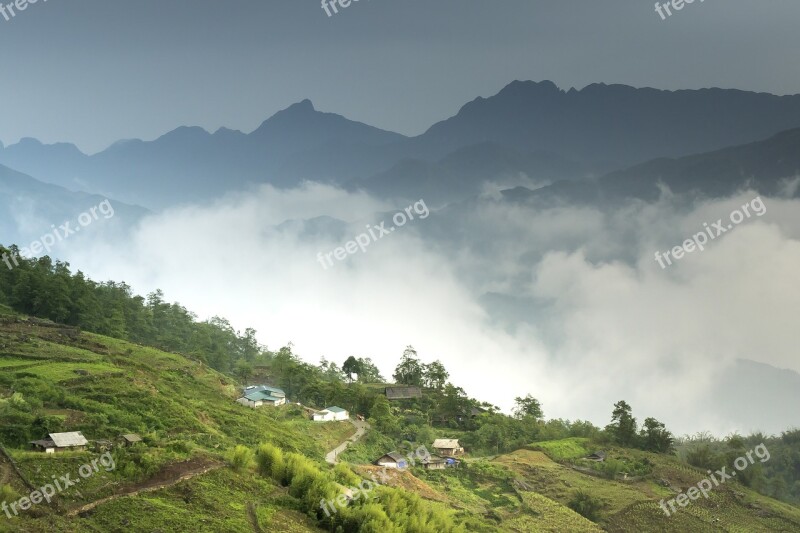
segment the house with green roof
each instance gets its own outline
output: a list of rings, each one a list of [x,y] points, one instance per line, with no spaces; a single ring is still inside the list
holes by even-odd
[[[247,386],[243,392],[243,396],[236,401],[241,404],[254,409],[264,406],[272,406],[274,407],[286,404],[286,396],[284,391],[277,388],[264,385]]]
[[[345,420],[349,420],[349,415],[348,411],[337,406],[331,406],[321,411],[315,412],[312,416],[312,420],[316,422],[323,422]]]

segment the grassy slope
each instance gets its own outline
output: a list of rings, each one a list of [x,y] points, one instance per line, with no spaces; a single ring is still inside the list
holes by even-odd
[[[265,495],[280,489],[252,476],[236,476],[224,469],[191,480],[172,489],[136,496],[143,512],[134,514],[128,500],[122,499],[101,506],[89,519],[60,519],[65,511],[158,478],[170,466],[190,460],[196,464],[211,465],[224,462],[224,453],[239,443],[253,447],[261,442],[270,442],[321,461],[325,452],[355,432],[349,423],[315,424],[306,419],[301,410],[291,405],[276,409],[251,410],[235,403],[237,388],[233,381],[201,364],[181,356],[91,334],[69,335],[63,331],[24,323],[0,323],[0,371],[18,379],[32,375],[67,392],[64,401],[56,405],[44,400],[44,412],[62,417],[66,430],[80,430],[90,439],[113,439],[122,431],[140,432],[150,442],[136,451],[115,451],[116,467],[111,473],[103,470],[62,494],[55,509],[41,504],[11,522],[0,514],[0,531],[42,531],[44,522],[57,524],[63,531],[89,530],[108,531],[115,514],[140,523],[166,524],[179,520],[181,524],[195,524],[197,529],[211,530],[210,522],[238,524],[245,519],[244,531],[256,516],[266,525],[268,515],[276,522],[292,514],[285,504],[269,504]],[[71,472],[74,480],[78,467],[100,454],[91,451],[52,455],[9,449],[25,476],[37,487],[50,481],[52,477]],[[184,486],[196,486],[197,503],[185,504],[181,513],[170,503]],[[4,463],[0,471],[20,497],[30,492]],[[298,524],[294,531],[309,531],[296,516],[289,521]],[[0,389],[0,399],[8,396],[11,391]],[[4,319],[10,315],[7,309],[0,309]],[[89,375],[78,375],[75,370],[87,371]],[[219,503],[220,512],[209,512]],[[125,464],[134,463],[126,472]],[[200,517],[194,523],[189,516]]]
[[[102,472],[63,494],[55,509],[42,504],[12,522],[0,515],[0,531],[286,531],[292,533],[319,531],[285,489],[251,473],[239,474],[222,467],[173,486],[110,501],[80,517],[65,518],[66,511],[123,490],[145,486],[186,461],[205,466],[223,463],[224,452],[241,443],[250,446],[269,441],[322,462],[324,452],[353,432],[348,423],[312,424],[294,407],[252,411],[235,404],[236,385],[228,378],[184,357],[90,334],[73,335],[25,323],[0,324],[0,372],[16,376],[33,375],[66,390],[68,402],[44,404],[47,413],[63,417],[69,429],[82,430],[90,439],[116,437],[97,433],[96,428],[111,426],[148,435],[148,447],[135,451],[116,451],[117,469]],[[733,483],[715,490],[710,500],[695,502],[669,519],[658,509],[657,501],[675,495],[656,481],[667,479],[673,487],[685,489],[700,480],[704,474],[669,458],[630,450],[609,450],[609,457],[630,462],[649,460],[653,471],[641,480],[613,481],[574,470],[563,462],[582,457],[591,450],[584,439],[565,439],[485,460],[470,460],[464,469],[431,472],[418,469],[398,474],[392,484],[457,510],[459,520],[474,532],[598,531],[602,529],[565,506],[577,489],[583,489],[604,502],[600,526],[611,531],[735,531],[800,531],[800,510],[762,497]],[[71,453],[50,457],[11,449],[24,474],[38,485],[67,472],[73,472],[97,453]],[[379,435],[373,434],[349,460],[360,462],[384,444]],[[5,464],[0,462],[0,481],[10,482],[20,496],[29,493]],[[130,462],[138,467],[131,476],[124,467]],[[358,467],[363,476],[373,473],[369,467]],[[74,370],[88,370],[89,376],[75,374]],[[0,389],[0,399],[12,392]]]

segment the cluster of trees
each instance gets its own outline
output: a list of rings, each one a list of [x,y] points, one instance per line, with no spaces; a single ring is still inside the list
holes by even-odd
[[[134,294],[128,284],[112,282],[98,283],[86,278],[82,272],[72,274],[68,263],[52,260],[47,256],[36,259],[19,259],[19,265],[10,270],[0,262],[0,302],[19,312],[100,334],[162,349],[194,356],[218,371],[230,372],[240,364],[255,360],[261,351],[256,339],[256,330],[246,329],[244,333],[237,332],[226,319],[217,317],[204,321],[198,321],[196,316],[178,304],[165,302],[163,293],[158,289],[145,298]],[[19,254],[16,245],[8,249],[0,247],[0,254]]]
[[[437,360],[431,363],[427,364],[421,362],[415,349],[411,346],[407,346],[403,353],[400,361],[395,370],[393,377],[396,383],[411,386],[419,386],[441,391],[444,387],[447,381],[450,376],[442,363]]]
[[[651,417],[646,418],[641,429],[637,434],[637,420],[633,417],[631,405],[624,401],[616,402],[612,414],[612,422],[606,427],[606,431],[611,437],[615,443],[623,447],[636,448],[657,453],[672,453],[674,446],[674,437],[666,428],[664,424]]]
[[[699,468],[715,471],[725,466],[731,471],[737,471],[737,481],[764,494],[800,506],[800,428],[784,432],[779,436],[769,436],[759,433],[743,436],[735,434],[719,440],[706,432],[679,440],[677,447],[679,455],[690,464]],[[754,463],[740,471],[734,468],[734,461],[762,445],[768,453],[762,452],[761,458],[756,458]]]

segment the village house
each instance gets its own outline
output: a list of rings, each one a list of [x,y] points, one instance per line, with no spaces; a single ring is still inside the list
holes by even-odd
[[[67,433],[50,433],[47,438],[31,442],[34,448],[49,454],[66,451],[83,451],[87,449],[88,441],[81,432],[69,432]]]
[[[312,420],[316,422],[322,422],[346,420],[349,420],[349,414],[347,410],[336,406],[331,406],[321,411],[315,412],[312,416]]]
[[[435,455],[431,455],[423,460],[423,468],[430,470],[439,470],[447,468],[447,463],[445,458]]]
[[[459,460],[452,458],[447,458],[432,454],[421,462],[424,468],[430,470],[441,470],[447,468],[457,468],[460,464]]]
[[[270,406],[274,407],[286,404],[286,395],[284,391],[277,388],[264,385],[257,385],[245,388],[243,392],[243,396],[237,400],[238,403],[254,409],[264,406]]]
[[[120,436],[120,441],[123,446],[129,447],[142,442],[141,436],[137,434],[125,434]]]
[[[377,460],[374,464],[384,467],[388,468],[399,469],[403,469],[408,467],[408,463],[406,458],[401,454],[397,452],[391,452],[386,454]]]
[[[598,451],[586,457],[586,459],[597,462],[601,462],[605,461],[606,457],[606,452],[602,451]]]
[[[465,453],[464,452],[464,448],[461,447],[457,439],[436,439],[432,446],[436,452],[438,454],[444,457],[451,457]]]
[[[106,439],[98,439],[94,441],[93,440],[94,450],[95,451],[100,453],[104,452],[109,451],[113,449],[114,445],[113,441]]]

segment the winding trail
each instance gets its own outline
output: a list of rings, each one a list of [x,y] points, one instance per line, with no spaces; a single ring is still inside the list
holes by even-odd
[[[202,458],[197,458],[182,462],[169,465],[153,478],[137,485],[128,487],[119,493],[103,498],[69,511],[66,516],[72,517],[89,511],[102,504],[124,497],[134,496],[141,493],[156,491],[220,468],[224,465],[215,461]]]
[[[330,464],[336,464],[338,461],[338,455],[345,451],[349,445],[356,442],[366,434],[366,432],[370,427],[366,421],[362,421],[350,419],[349,422],[355,426],[356,432],[349,438],[327,454],[325,459]]]

